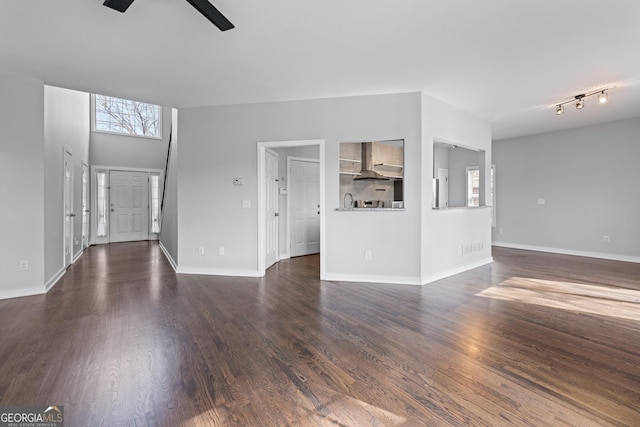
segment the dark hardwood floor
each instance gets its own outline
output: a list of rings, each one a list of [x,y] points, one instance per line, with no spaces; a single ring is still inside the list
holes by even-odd
[[[423,287],[319,281],[319,257],[312,256],[283,261],[269,269],[264,279],[176,275],[155,243],[143,242],[92,246],[47,295],[0,301],[0,405],[64,405],[67,426],[255,426],[312,425],[341,426],[423,425],[434,426],[640,426],[640,265],[635,264],[494,248],[494,263]]]

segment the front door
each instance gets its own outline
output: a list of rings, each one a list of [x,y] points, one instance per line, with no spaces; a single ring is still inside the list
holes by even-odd
[[[278,248],[279,230],[279,215],[278,211],[279,199],[278,194],[279,190],[278,177],[278,154],[271,150],[267,149],[265,155],[265,268],[269,267],[279,260]]]
[[[310,160],[290,160],[290,168],[291,226],[291,257],[319,253],[320,249],[320,198],[319,175],[319,162]]]
[[[148,185],[149,175],[143,172],[119,171],[110,171],[110,219],[109,242],[118,242],[142,240],[148,240],[149,236],[148,223],[149,213],[148,209],[149,201]]]

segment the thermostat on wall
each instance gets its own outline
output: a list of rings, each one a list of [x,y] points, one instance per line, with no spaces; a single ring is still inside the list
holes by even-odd
[[[237,178],[233,178],[233,184],[236,185],[243,185],[244,183],[244,179],[241,177],[235,177]]]

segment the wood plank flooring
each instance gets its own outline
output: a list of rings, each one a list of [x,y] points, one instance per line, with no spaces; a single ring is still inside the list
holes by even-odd
[[[272,267],[262,279],[175,274],[155,242],[138,242],[91,247],[47,295],[0,301],[0,405],[64,405],[67,426],[579,426],[640,426],[640,265],[636,264],[495,248],[494,263],[423,287],[319,281],[319,257],[309,256],[283,261]]]

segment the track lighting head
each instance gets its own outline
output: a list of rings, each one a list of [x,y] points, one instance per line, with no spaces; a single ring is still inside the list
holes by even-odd
[[[608,92],[605,91],[607,90],[602,90],[598,95],[598,99],[600,103],[606,103],[608,100]]]
[[[562,115],[564,112],[564,104],[574,103],[575,107],[579,110],[585,107],[585,98],[594,95],[598,94],[598,99],[600,103],[606,103],[608,100],[608,88],[603,88],[584,94],[580,94],[576,95],[571,99],[558,103],[555,108],[556,115]]]

